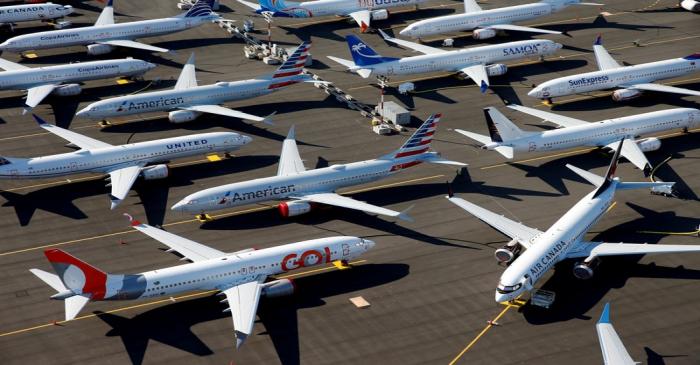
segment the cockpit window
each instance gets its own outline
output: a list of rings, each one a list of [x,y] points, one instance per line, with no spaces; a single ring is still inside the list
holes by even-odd
[[[517,284],[512,286],[508,286],[500,285],[497,287],[497,292],[504,294],[512,293],[512,292],[516,291],[522,287],[522,284],[520,283]]]
[[[1,157],[0,158],[0,165],[5,165],[10,164],[10,161],[5,158]]]

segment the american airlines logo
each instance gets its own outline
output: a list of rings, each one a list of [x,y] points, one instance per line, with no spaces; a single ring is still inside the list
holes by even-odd
[[[117,108],[117,112],[137,110],[155,108],[165,106],[171,106],[180,104],[184,103],[184,99],[181,97],[174,98],[162,98],[154,100],[137,102],[133,102],[125,101]]]
[[[609,80],[609,76],[596,76],[598,77],[593,77],[589,78],[583,77],[577,80],[568,80],[569,86],[577,86],[586,85],[605,82]]]
[[[278,196],[278,195],[290,193],[295,191],[295,184],[290,184],[292,185],[287,185],[274,187],[270,186],[268,188],[247,192],[241,192],[243,193],[236,192],[232,194],[229,191],[219,203],[220,204],[225,204],[229,202],[247,201],[248,200],[259,199]]]
[[[208,141],[205,139],[201,139],[203,140],[198,140],[182,142],[178,143],[168,144],[166,146],[167,149],[176,149],[181,148],[208,144]]]
[[[539,44],[535,45],[526,45],[518,47],[514,47],[504,48],[503,50],[504,56],[520,55],[524,55],[535,54],[539,52],[538,48]]]

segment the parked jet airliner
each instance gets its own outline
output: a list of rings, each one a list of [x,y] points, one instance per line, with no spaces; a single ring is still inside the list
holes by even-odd
[[[162,163],[173,159],[219,152],[229,153],[238,149],[252,140],[250,137],[231,132],[205,133],[116,146],[49,124],[34,114],[35,119],[43,129],[69,141],[81,149],[73,152],[34,158],[18,158],[0,157],[0,179],[31,179],[57,177],[83,173],[109,174],[111,189],[111,209],[115,208],[127,195],[136,179],[141,176],[146,180],[162,179],[167,177],[169,170],[167,165]]]
[[[634,365],[639,364],[639,362],[635,362],[629,354],[612,324],[610,320],[610,304],[606,302],[604,309],[596,326],[598,336],[602,354],[603,354],[604,365]]]
[[[490,211],[450,194],[447,198],[453,203],[509,237],[511,241],[495,252],[496,259],[509,265],[502,275],[495,294],[495,301],[500,302],[511,301],[532,290],[540,278],[559,262],[568,259],[585,258],[574,266],[574,275],[580,279],[588,279],[592,277],[601,257],[617,255],[638,255],[660,253],[673,253],[700,252],[700,245],[671,245],[592,242],[584,240],[585,233],[611,208],[616,190],[625,190],[660,187],[669,187],[676,183],[658,182],[623,182],[614,176],[624,140],[620,140],[605,177],[568,165],[566,166],[597,188],[584,197],[545,232],[532,228]],[[520,255],[522,249],[526,250]]]
[[[407,168],[423,162],[461,166],[466,164],[443,159],[434,152],[430,152],[430,146],[441,115],[436,114],[429,117],[398,150],[377,159],[326,167],[307,171],[298,152],[293,126],[283,144],[277,176],[229,184],[200,191],[186,197],[172,207],[176,211],[200,213],[199,219],[206,218],[204,212],[273,200],[289,200],[278,205],[279,212],[283,217],[295,216],[309,212],[314,203],[330,205],[400,218],[404,220],[411,220],[406,211],[398,212],[359,201],[334,193],[338,189],[379,180]]]
[[[291,279],[267,279],[272,276],[300,268],[329,263],[346,264],[375,246],[373,241],[356,237],[340,236],[303,241],[259,250],[252,248],[230,253],[223,252],[132,219],[133,227],[169,247],[168,252],[176,252],[192,263],[135,274],[109,274],[58,249],[47,249],[44,253],[57,274],[53,274],[39,269],[29,269],[33,274],[57,291],[50,299],[64,300],[66,320],[73,320],[89,301],[130,300],[173,296],[181,293],[216,290],[226,297],[222,302],[229,305],[223,312],[229,312],[232,317],[237,348],[241,346],[253,330],[258,304],[261,297],[276,297],[290,295],[295,291]]]
[[[33,21],[40,20],[44,21],[61,18],[72,13],[73,13],[73,7],[69,5],[54,4],[49,2],[40,4],[20,5],[0,6],[0,25],[10,25],[11,28],[14,23]]]

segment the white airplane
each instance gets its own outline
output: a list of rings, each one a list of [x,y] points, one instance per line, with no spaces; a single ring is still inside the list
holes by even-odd
[[[643,152],[656,151],[661,147],[661,141],[655,137],[637,139],[638,136],[653,134],[674,129],[681,129],[686,132],[690,129],[700,126],[700,110],[692,108],[676,108],[634,115],[594,122],[589,122],[536,109],[517,105],[508,105],[513,109],[554,123],[563,128],[539,132],[523,131],[514,124],[494,107],[485,108],[484,112],[490,136],[483,135],[459,129],[455,131],[483,144],[482,148],[496,151],[509,159],[514,158],[514,152],[543,152],[556,151],[578,147],[592,147],[607,148],[613,150],[617,149],[620,139],[626,139],[621,154],[647,175],[651,172],[651,165]]]
[[[417,6],[427,0],[317,0],[298,2],[288,2],[284,0],[258,0],[258,4],[243,0],[237,0],[238,2],[251,8],[257,13],[269,16],[276,17],[306,18],[328,16],[337,16],[350,17],[360,26],[361,32],[365,32],[369,28],[371,20],[383,20],[388,19],[389,15],[388,9],[396,7]]]
[[[585,73],[562,77],[547,81],[539,85],[527,94],[530,96],[551,101],[555,97],[609,89],[617,89],[611,94],[614,101],[623,101],[638,97],[645,91],[665,92],[686,95],[700,96],[700,91],[652,83],[655,81],[673,78],[689,74],[700,70],[700,54],[696,53],[685,57],[653,62],[630,66],[622,66],[616,62],[603,46],[601,36],[597,36],[593,48],[599,70]]]
[[[506,245],[495,251],[495,256],[498,261],[509,265],[502,275],[495,294],[496,302],[512,301],[533,289],[539,279],[557,263],[567,259],[585,259],[575,264],[573,274],[580,279],[588,279],[592,277],[601,257],[617,255],[639,255],[661,253],[673,253],[700,252],[700,245],[674,245],[592,242],[584,240],[585,233],[611,208],[616,190],[625,190],[661,187],[668,189],[675,183],[661,182],[623,182],[614,176],[624,140],[621,140],[604,178],[571,165],[566,166],[597,188],[584,197],[545,232],[529,227],[464,200],[453,196],[451,192],[447,198],[453,203],[512,239]]]
[[[25,5],[20,5],[0,6],[0,25],[8,25],[12,28],[14,23],[33,21],[40,20],[45,21],[60,18],[73,13],[73,7],[69,5],[54,4],[49,2],[49,3]]]
[[[111,209],[115,208],[127,195],[136,179],[141,176],[146,180],[162,179],[167,177],[169,172],[168,166],[162,163],[173,159],[219,152],[229,153],[238,149],[252,140],[250,137],[231,132],[221,132],[197,134],[115,146],[50,124],[35,115],[33,116],[42,128],[68,141],[81,149],[73,152],[33,158],[18,158],[0,157],[0,179],[32,179],[56,177],[86,173],[109,174]]]
[[[685,9],[692,12],[700,12],[700,1],[694,0],[684,0],[680,2],[680,6]]]
[[[223,311],[231,313],[237,349],[241,346],[253,330],[258,304],[261,297],[278,297],[294,294],[294,285],[290,279],[274,279],[273,276],[301,268],[330,263],[347,266],[348,261],[357,258],[376,245],[373,241],[356,237],[340,236],[310,240],[257,250],[253,248],[227,253],[218,250],[148,225],[132,220],[132,227],[169,247],[168,252],[176,252],[191,263],[135,274],[113,274],[107,273],[59,249],[48,249],[44,251],[56,274],[33,268],[31,272],[58,292],[50,298],[65,301],[65,321],[74,319],[86,304],[91,301],[133,300],[175,296],[182,293],[216,290],[226,297],[221,303],[228,303],[228,307]]]
[[[7,71],[0,73],[0,90],[27,90],[24,113],[34,108],[47,96],[52,93],[62,96],[71,96],[78,95],[82,90],[78,82],[93,80],[127,76],[131,77],[140,76],[149,70],[155,68],[157,65],[142,60],[130,58],[96,61],[32,68],[0,58],[0,68]]]
[[[610,321],[610,304],[606,303],[600,318],[596,325],[597,332],[605,365],[633,365],[640,364],[632,359]]]
[[[284,200],[278,206],[280,214],[285,217],[297,216],[309,212],[315,203],[330,205],[363,211],[373,214],[385,215],[411,221],[407,213],[411,208],[398,212],[359,201],[334,193],[340,188],[377,181],[412,166],[425,162],[461,166],[466,164],[443,159],[436,153],[430,151],[430,146],[441,115],[436,113],[428,118],[404,144],[400,149],[376,159],[346,164],[340,164],[313,170],[306,170],[299,154],[295,139],[293,126],[283,144],[277,175],[276,176],[229,184],[203,190],[190,195],[175,204],[171,209],[177,211],[199,213],[198,219],[206,219],[204,212],[273,200]]]
[[[564,9],[570,5],[604,5],[595,3],[585,3],[578,0],[544,0],[538,3],[518,5],[488,10],[484,10],[473,0],[464,0],[465,13],[429,18],[412,23],[399,33],[412,38],[420,38],[430,35],[452,33],[469,30],[473,30],[473,38],[481,40],[495,37],[499,31],[515,31],[548,34],[562,34],[562,32],[546,30],[532,27],[513,25],[513,22],[523,21],[546,16]]]
[[[367,78],[374,74],[379,77],[387,78],[391,76],[406,75],[434,72],[452,72],[465,74],[479,86],[482,93],[486,92],[489,86],[489,76],[499,76],[505,74],[508,69],[506,65],[498,62],[502,62],[534,56],[542,56],[550,55],[562,48],[561,44],[548,40],[528,40],[448,51],[390,37],[380,29],[379,31],[385,40],[410,48],[424,55],[399,58],[383,57],[356,36],[350,34],[346,38],[354,61],[328,56],[328,58],[348,68],[348,71],[356,73],[362,77]]]
[[[162,111],[169,111],[168,118],[172,123],[181,123],[194,120],[203,113],[208,113],[260,122],[268,119],[220,106],[223,102],[247,99],[272,93],[286,86],[301,82],[316,82],[302,72],[310,46],[310,42],[303,42],[274,73],[251,79],[233,82],[219,82],[209,85],[198,86],[195,71],[194,52],[183,69],[173,89],[133,94],[119,97],[111,98],[92,103],[78,112],[75,116],[96,119]]]
[[[93,26],[71,29],[55,30],[22,35],[11,38],[0,44],[0,51],[8,51],[17,53],[30,50],[57,48],[79,45],[87,45],[87,53],[91,55],[102,55],[110,52],[116,47],[125,47],[157,52],[167,52],[170,50],[164,48],[153,46],[135,41],[135,39],[163,35],[183,31],[220,18],[217,14],[212,12],[210,5],[213,0],[200,0],[190,9],[185,13],[173,17],[139,21],[120,24],[115,24],[114,19],[113,0],[109,0],[96,22]]]

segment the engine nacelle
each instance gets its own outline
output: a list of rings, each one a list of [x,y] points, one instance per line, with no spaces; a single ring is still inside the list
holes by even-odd
[[[500,263],[507,263],[512,262],[515,258],[520,252],[521,248],[516,239],[513,239],[501,248],[497,249],[494,254],[496,260]]]
[[[311,203],[304,201],[291,201],[287,202],[283,202],[278,205],[278,209],[282,217],[291,217],[296,216],[310,212],[311,208]]]
[[[167,178],[169,174],[169,170],[166,164],[162,164],[146,167],[141,170],[141,174],[144,180],[155,180]]]
[[[389,14],[388,10],[384,9],[378,9],[380,10],[375,10],[371,11],[370,16],[371,20],[384,20],[388,19],[389,15]]]
[[[497,31],[492,29],[475,29],[473,32],[473,38],[478,40],[482,40],[492,38],[496,36],[497,35]]]
[[[696,0],[684,0],[680,2],[680,6],[685,9],[692,12],[700,12],[700,2]]]
[[[268,298],[272,298],[292,295],[295,291],[295,286],[292,280],[288,279],[280,279],[263,284],[263,287],[261,291],[261,295]]]
[[[67,85],[62,85],[54,89],[53,93],[60,96],[74,96],[80,94],[82,90],[80,85],[76,84],[65,84]]]
[[[93,55],[93,56],[106,54],[112,52],[113,48],[115,47],[109,45],[103,44],[92,44],[87,46],[87,52],[89,55]]]
[[[630,100],[638,97],[641,96],[642,92],[637,90],[629,89],[621,89],[613,92],[612,97],[614,101],[621,101]]]
[[[203,113],[199,112],[186,110],[177,110],[169,112],[168,116],[169,122],[177,124],[192,121],[199,117]]]
[[[504,64],[494,64],[492,65],[486,66],[486,71],[488,76],[500,76],[506,74],[508,70],[508,67]]]
[[[596,269],[600,262],[599,258],[595,258],[589,262],[579,262],[574,265],[573,269],[573,273],[576,278],[583,280],[587,280],[593,277],[595,269]]]
[[[661,148],[661,142],[658,138],[654,137],[648,137],[650,138],[645,138],[637,141],[637,143],[640,149],[644,152],[648,152],[655,151]]]

